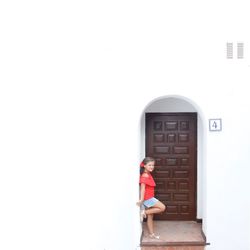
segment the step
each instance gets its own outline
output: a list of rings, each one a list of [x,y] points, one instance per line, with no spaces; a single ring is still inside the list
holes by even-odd
[[[148,236],[149,235],[145,221],[143,224],[143,230],[141,242],[141,250],[204,250],[206,245],[206,238],[202,231],[202,224],[195,221],[154,221],[154,227],[156,234],[160,234],[160,239],[153,239]]]
[[[143,246],[142,245],[141,250],[205,250],[205,246]]]

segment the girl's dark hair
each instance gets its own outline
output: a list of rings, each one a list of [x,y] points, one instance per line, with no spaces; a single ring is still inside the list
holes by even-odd
[[[152,157],[145,157],[142,162],[144,165],[145,165],[150,162],[155,162],[155,159]],[[140,167],[140,173],[141,175],[144,171],[144,167]]]

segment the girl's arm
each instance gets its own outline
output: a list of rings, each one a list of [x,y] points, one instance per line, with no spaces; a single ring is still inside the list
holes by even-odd
[[[140,199],[137,203],[138,206],[140,206],[144,200],[145,188],[145,184],[143,183],[141,183],[140,192]]]

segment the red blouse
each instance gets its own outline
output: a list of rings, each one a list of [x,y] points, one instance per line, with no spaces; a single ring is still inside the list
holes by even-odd
[[[139,182],[140,184],[143,183],[145,184],[145,187],[144,200],[150,199],[150,198],[154,197],[154,190],[156,185],[154,180],[151,174],[148,173],[147,175],[149,176],[142,176],[143,174],[140,176],[140,182]]]

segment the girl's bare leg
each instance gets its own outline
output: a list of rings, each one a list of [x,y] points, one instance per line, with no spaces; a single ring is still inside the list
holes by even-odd
[[[166,207],[165,206],[162,202],[158,201],[153,207],[147,209],[145,212],[147,216],[153,214],[157,213],[161,213],[161,212],[165,211]]]
[[[164,204],[163,203],[159,201],[160,202],[158,202],[152,207],[148,209],[147,208],[145,212],[147,216],[147,224],[148,230],[150,235],[154,235],[153,217],[153,214],[158,213],[164,212],[166,208]],[[160,236],[155,236],[158,237]]]
[[[148,214],[147,219],[147,225],[149,233],[149,234],[153,234],[154,233],[153,226],[153,214]]]

